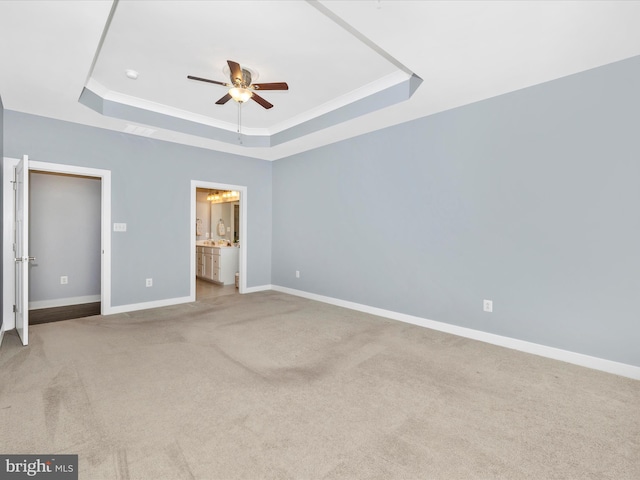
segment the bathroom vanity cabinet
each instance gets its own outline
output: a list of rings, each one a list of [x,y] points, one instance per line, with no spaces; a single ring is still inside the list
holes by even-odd
[[[212,282],[225,285],[235,284],[235,274],[238,270],[238,255],[239,249],[236,247],[224,247],[204,246],[196,245],[196,273],[197,277]]]

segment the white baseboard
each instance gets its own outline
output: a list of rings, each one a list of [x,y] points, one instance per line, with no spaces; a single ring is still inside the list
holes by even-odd
[[[272,285],[273,290],[330,304],[428,328],[435,330],[500,346],[561,361],[634,379],[640,380],[640,367],[591,356],[503,336],[459,326],[431,320],[334,298],[320,295],[276,285]]]
[[[266,285],[264,285],[252,287],[248,287],[244,289],[243,294],[249,293],[253,293],[262,291],[266,291],[274,289],[274,286],[270,284]]]
[[[56,307],[92,303],[101,301],[101,297],[98,293],[98,295],[91,295],[85,296],[64,298],[51,300],[46,300],[29,302],[28,306],[29,310],[33,310]]]
[[[103,314],[106,315],[130,312],[174,305],[192,302],[195,300],[190,296],[181,297],[156,301],[147,302],[117,306],[110,306],[105,312],[103,309]]]
[[[4,328],[4,323],[1,327],[0,325],[0,346],[2,345],[2,341],[4,336],[5,331]]]
[[[117,306],[102,305],[102,315],[108,315],[161,307],[193,302],[195,298],[188,296],[162,300]],[[29,302],[29,310],[61,306],[96,302],[101,300],[100,294],[95,296],[77,297],[47,301]],[[251,293],[272,290],[272,285],[269,284],[265,285],[245,288],[244,293]]]

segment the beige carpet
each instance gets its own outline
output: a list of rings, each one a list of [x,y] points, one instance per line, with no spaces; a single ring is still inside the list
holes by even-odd
[[[30,347],[20,347],[15,333],[8,333],[0,350],[0,453],[79,454],[80,479],[369,479],[640,479],[640,382],[275,292],[264,292],[247,295],[227,295],[190,304],[106,317],[101,316],[33,326]]]

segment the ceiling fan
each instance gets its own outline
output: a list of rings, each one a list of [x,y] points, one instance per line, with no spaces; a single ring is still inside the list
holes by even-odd
[[[230,88],[227,94],[220,98],[215,104],[222,105],[232,99],[239,103],[243,103],[251,99],[259,104],[266,109],[270,109],[274,106],[255,92],[258,90],[288,90],[288,86],[286,82],[265,83],[252,83],[252,78],[251,73],[248,69],[242,68],[236,61],[226,60],[230,70],[230,77],[231,83],[222,82],[189,75],[186,77],[189,79],[201,81],[221,85]]]

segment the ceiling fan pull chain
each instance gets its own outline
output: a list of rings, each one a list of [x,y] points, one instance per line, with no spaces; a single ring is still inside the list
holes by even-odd
[[[242,144],[241,129],[241,111],[242,103],[238,103],[238,127],[237,131],[238,135],[238,140],[240,144]]]

